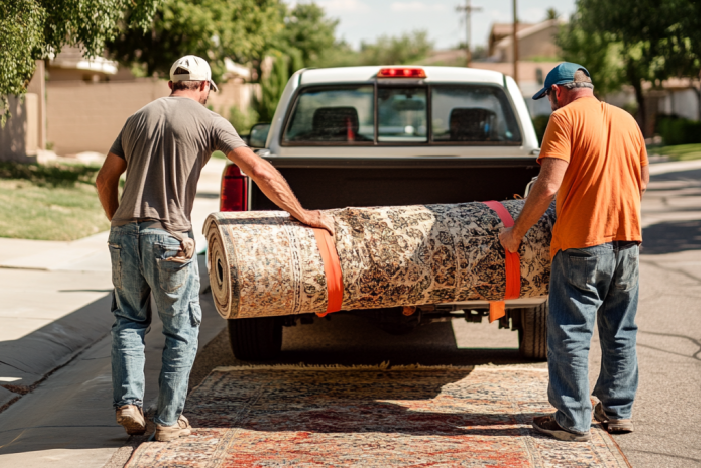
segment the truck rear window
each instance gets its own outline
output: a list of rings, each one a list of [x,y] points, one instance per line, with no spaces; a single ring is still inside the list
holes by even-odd
[[[521,143],[521,134],[510,104],[503,90],[497,86],[436,85],[432,87],[431,101],[432,139],[436,142],[453,142],[457,143],[480,142],[490,142]]]
[[[448,85],[435,84],[427,86],[326,86],[304,89],[298,94],[283,134],[283,144],[300,145],[361,145],[424,144],[428,143],[458,145],[503,144],[521,144],[521,132],[509,101],[502,87],[491,85]],[[375,102],[377,106],[377,125],[375,121]]]
[[[299,95],[284,135],[284,141],[293,142],[327,142],[336,144],[369,143],[374,142],[374,88],[371,84],[366,86],[314,89],[306,90]]]

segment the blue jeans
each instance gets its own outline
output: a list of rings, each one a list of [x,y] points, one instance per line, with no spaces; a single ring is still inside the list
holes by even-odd
[[[551,272],[547,326],[547,351],[549,375],[548,397],[551,404],[557,411],[554,417],[562,427],[575,433],[586,433],[590,430],[592,409],[589,394],[588,357],[595,321],[598,325],[602,354],[601,369],[593,394],[601,401],[609,419],[630,419],[632,407],[638,384],[638,370],[636,350],[637,327],[635,323],[639,285],[638,259],[639,249],[635,242],[614,242],[586,248],[559,251],[553,259]]]
[[[158,425],[169,426],[175,424],[183,410],[186,399],[189,375],[197,350],[197,340],[201,314],[199,303],[199,277],[196,257],[183,264],[164,259],[175,255],[180,248],[180,241],[162,229],[146,228],[146,223],[132,223],[112,228],[109,238],[109,246],[112,262],[112,276],[115,289],[112,309],[115,316],[115,322],[112,328],[112,371],[114,404],[115,408],[125,405],[142,406],[144,395],[145,335],[149,331],[152,317],[150,294],[154,298],[166,340],[162,355],[162,366],[159,378],[158,408],[154,421]]]

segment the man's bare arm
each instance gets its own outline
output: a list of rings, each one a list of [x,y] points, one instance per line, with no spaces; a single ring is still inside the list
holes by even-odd
[[[251,177],[265,195],[280,208],[288,212],[292,216],[301,222],[314,227],[323,228],[334,234],[334,223],[331,217],[320,212],[307,210],[302,207],[282,175],[269,163],[258,156],[249,147],[240,147],[231,151],[227,156],[234,163],[246,174]]]
[[[121,176],[126,170],[127,166],[126,161],[115,154],[110,152],[97,176],[96,185],[98,190],[99,198],[109,220],[111,221],[119,206],[119,201],[118,197],[119,191],[119,180]]]
[[[527,198],[523,208],[513,227],[504,229],[500,235],[502,246],[512,252],[517,252],[523,238],[528,231],[542,216],[549,206],[560,187],[568,166],[567,162],[559,159],[547,158],[542,160],[539,176]]]
[[[641,184],[641,199],[646,190],[648,183],[649,185],[650,176],[649,169],[649,165],[648,165],[641,167],[641,173],[642,177]]]

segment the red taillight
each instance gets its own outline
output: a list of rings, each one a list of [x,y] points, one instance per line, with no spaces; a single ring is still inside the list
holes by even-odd
[[[248,211],[247,194],[248,177],[244,175],[236,165],[230,163],[225,170],[222,179],[220,206],[220,211]]]
[[[379,71],[377,76],[380,78],[427,78],[424,70],[420,68],[384,68]]]

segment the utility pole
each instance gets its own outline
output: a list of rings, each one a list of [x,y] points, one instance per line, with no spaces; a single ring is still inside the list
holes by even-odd
[[[518,28],[517,5],[517,0],[513,0],[513,78],[518,86],[518,45],[517,34]]]
[[[457,6],[456,11],[465,13],[466,33],[466,66],[469,67],[471,62],[472,57],[471,52],[471,18],[472,12],[480,11],[483,9],[480,7],[473,7],[471,4],[471,0],[465,0],[466,3],[465,6]]]

